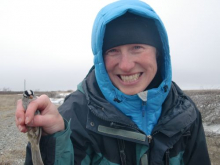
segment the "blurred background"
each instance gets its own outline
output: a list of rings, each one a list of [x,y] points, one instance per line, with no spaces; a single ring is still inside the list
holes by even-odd
[[[0,3],[0,90],[6,90],[19,91],[23,90],[25,79],[27,88],[37,91],[66,90],[75,90],[77,85],[86,75],[88,71],[93,64],[93,55],[91,49],[91,33],[94,19],[99,10],[107,4],[113,2],[113,0],[95,0],[91,1],[87,0],[74,1],[66,0],[40,0],[36,1],[30,0],[2,0]],[[220,51],[219,47],[220,43],[220,12],[219,8],[220,4],[220,0],[178,0],[168,0],[164,1],[158,0],[144,0],[159,14],[167,30],[169,39],[173,71],[173,80],[183,89],[220,89],[220,70],[219,66],[220,62]]]

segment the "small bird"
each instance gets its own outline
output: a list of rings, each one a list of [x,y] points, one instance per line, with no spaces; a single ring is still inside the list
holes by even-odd
[[[42,128],[40,127],[27,127],[28,129],[27,135],[30,143],[31,144],[31,148],[32,158],[33,165],[44,165],[42,159],[40,151],[39,144],[42,132]],[[29,104],[29,103],[37,98],[32,90],[25,90],[23,94],[22,103],[25,110],[26,111]],[[40,112],[38,109],[35,113],[35,115],[40,114]]]

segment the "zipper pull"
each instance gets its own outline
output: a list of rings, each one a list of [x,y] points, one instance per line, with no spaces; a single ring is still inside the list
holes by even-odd
[[[152,140],[152,136],[150,135],[147,136],[148,140],[149,145],[150,144]]]

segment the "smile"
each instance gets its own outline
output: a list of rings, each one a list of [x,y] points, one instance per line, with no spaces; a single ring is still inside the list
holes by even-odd
[[[119,75],[120,78],[123,82],[127,83],[131,83],[137,81],[135,80],[139,80],[137,79],[140,77],[141,73],[136,73],[138,74],[128,75]]]

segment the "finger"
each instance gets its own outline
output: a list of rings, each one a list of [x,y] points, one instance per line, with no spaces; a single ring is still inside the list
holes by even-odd
[[[51,115],[44,115],[46,116],[39,115],[35,115],[31,121],[27,124],[27,126],[36,127],[40,126],[41,127],[47,126],[52,124],[49,123],[52,122],[50,118],[51,118]]]
[[[64,122],[62,117],[58,112],[57,114],[45,115],[46,116],[39,115],[35,115],[34,118],[33,123],[29,126],[34,126],[34,127],[38,126],[42,127],[44,131],[48,134],[52,134],[52,133],[64,130]]]
[[[26,125],[20,125],[18,120],[15,116],[16,125],[19,131],[25,133],[27,132],[27,128]]]
[[[41,96],[35,100],[31,101],[29,104],[25,114],[25,124],[30,125],[30,124],[33,125],[33,123],[31,123],[34,118],[34,117],[36,110],[40,110],[41,112],[45,111],[45,110],[49,104],[51,104],[50,100],[49,100],[48,96],[44,95]]]
[[[27,124],[27,126],[34,127],[39,126],[35,124],[35,118],[36,114],[31,121]]]
[[[15,121],[17,128],[18,126],[18,125],[23,124],[25,123],[20,121],[23,119],[19,118],[18,119],[15,115]],[[23,118],[24,118],[24,117],[23,116]]]
[[[38,110],[40,111],[44,111],[46,108],[52,104],[48,96],[46,95],[40,95],[42,96],[38,97],[39,98],[35,101],[39,102]]]
[[[25,113],[25,124],[27,124],[27,125],[32,121],[36,111],[38,108],[38,103],[35,99],[33,102],[32,100],[29,104]]]
[[[37,115],[36,114],[33,121],[35,126],[43,126],[41,127],[47,126],[47,127],[51,125],[55,125],[53,124],[56,123],[57,119],[60,117],[62,118],[59,112],[58,111],[57,107],[49,101],[51,103],[48,103],[45,111],[47,112],[45,112],[41,111],[41,114]]]
[[[19,131],[25,133],[27,132],[27,128],[26,125],[20,125],[16,117],[15,116],[16,124],[16,125]]]
[[[18,128],[20,132],[26,133],[28,130],[26,126],[18,125]]]
[[[24,125],[25,115],[25,111],[22,104],[22,100],[18,100],[17,103],[16,111],[15,114],[16,120],[16,124],[19,125],[19,124]]]

